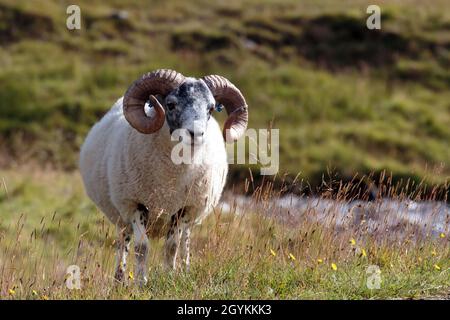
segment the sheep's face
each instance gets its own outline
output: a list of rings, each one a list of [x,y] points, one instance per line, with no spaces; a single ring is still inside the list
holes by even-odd
[[[187,78],[185,82],[166,96],[164,103],[166,118],[171,134],[176,130],[180,129],[183,131],[180,139],[189,144],[201,144],[206,133],[208,124],[211,114],[215,107],[215,100],[211,92],[203,80],[198,80],[191,78]],[[187,137],[187,139],[182,138]]]

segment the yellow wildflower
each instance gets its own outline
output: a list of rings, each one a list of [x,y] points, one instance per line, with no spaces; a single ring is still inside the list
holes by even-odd
[[[351,238],[349,242],[350,242],[350,244],[354,246],[356,243],[355,239],[353,238]]]
[[[49,300],[49,297],[47,295],[43,295],[42,298],[42,300]]]
[[[331,263],[331,268],[335,271],[337,271],[337,265],[335,263]]]
[[[289,253],[289,258],[294,261],[296,260],[295,256],[291,253]]]
[[[38,294],[36,290],[32,290],[32,294],[33,296],[37,296]]]
[[[15,294],[15,290],[13,289],[9,289],[8,294],[9,292],[9,295],[13,296]]]
[[[318,260],[317,258],[317,263],[319,264],[323,263],[323,260],[319,258]]]
[[[436,250],[434,248],[431,252],[432,257],[433,256],[436,256],[437,254]]]
[[[133,280],[134,278],[133,272],[131,271],[130,270],[128,277],[129,279]]]
[[[366,253],[365,249],[362,248],[361,250],[361,254],[363,257],[367,257],[367,253]]]
[[[434,267],[436,270],[440,271],[441,269],[441,267],[439,265],[435,264]]]
[[[445,234],[444,233],[440,233],[440,238],[445,238]]]
[[[271,252],[272,256],[276,256],[276,252],[272,249],[270,249],[270,254]]]

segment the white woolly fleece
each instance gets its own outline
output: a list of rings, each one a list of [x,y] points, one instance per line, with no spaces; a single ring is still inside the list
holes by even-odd
[[[210,118],[202,147],[202,153],[210,158],[201,164],[185,164],[175,165],[171,159],[172,148],[176,142],[172,142],[166,122],[158,132],[151,134],[142,134],[132,128],[123,115],[122,98],[120,98],[111,109],[90,131],[81,149],[79,166],[87,194],[104,214],[115,224],[128,225],[138,204],[144,204],[149,210],[149,218],[156,221],[156,216],[166,224],[169,217],[184,207],[189,207],[190,221],[198,223],[206,216],[219,201],[226,179],[228,168],[226,151],[220,127],[215,119]],[[165,230],[153,230],[152,233],[160,234]],[[147,114],[151,114],[153,110],[146,107]]]

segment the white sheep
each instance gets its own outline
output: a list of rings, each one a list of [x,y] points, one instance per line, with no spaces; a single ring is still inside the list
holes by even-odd
[[[237,140],[245,131],[248,120],[247,104],[241,92],[224,77],[213,75],[201,79],[187,78],[174,70],[157,70],[143,76],[132,84],[125,94],[90,131],[80,152],[80,169],[87,194],[104,214],[119,228],[119,238],[115,279],[121,282],[125,280],[126,261],[132,234],[134,234],[136,262],[135,278],[141,284],[147,283],[146,264],[148,249],[148,235],[155,236],[166,234],[164,253],[166,265],[176,270],[178,250],[185,267],[189,270],[189,247],[191,227],[201,222],[218,202],[224,186],[228,168],[226,151],[223,136],[229,141]],[[186,145],[188,150],[193,150],[192,159],[201,156],[204,161],[177,164],[172,161],[173,147],[181,143],[172,139],[178,128],[190,133],[179,138]],[[218,124],[211,114],[217,103],[223,104],[229,114],[222,133]],[[161,102],[154,96],[159,95]],[[152,108],[147,105],[149,100]]]

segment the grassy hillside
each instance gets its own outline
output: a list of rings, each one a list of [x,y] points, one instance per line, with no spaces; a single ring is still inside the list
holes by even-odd
[[[367,1],[312,1],[283,0],[210,2],[206,1],[152,1],[152,5],[139,1],[78,1],[82,14],[82,31],[68,31],[65,26],[67,1],[28,1],[0,0],[0,166],[33,161],[66,169],[76,168],[77,152],[89,127],[122,95],[130,83],[142,73],[161,67],[177,69],[184,74],[198,76],[213,73],[226,75],[242,89],[250,105],[250,127],[265,128],[273,119],[273,127],[280,128],[281,173],[288,173],[293,176],[300,172],[313,185],[319,185],[328,167],[345,179],[357,173],[392,171],[395,179],[410,177],[417,181],[424,179],[433,183],[444,183],[450,177],[450,90],[450,5],[448,1],[389,1],[377,2],[382,8],[382,31],[369,31],[365,26]],[[232,177],[237,178],[248,174],[247,168],[232,166]],[[126,10],[127,18],[116,19],[118,10]]]

